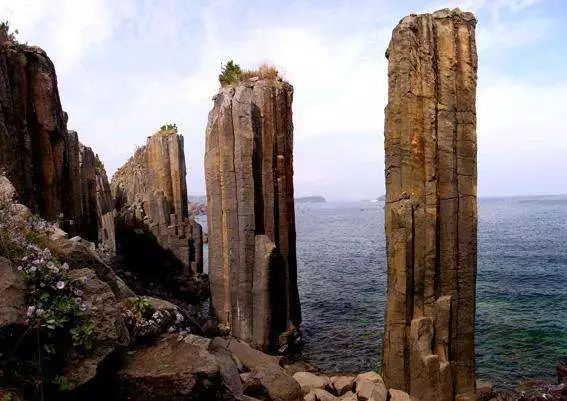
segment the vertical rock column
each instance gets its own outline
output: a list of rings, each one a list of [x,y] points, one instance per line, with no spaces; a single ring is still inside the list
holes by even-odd
[[[300,324],[300,310],[297,281],[293,187],[293,140],[292,105],[293,87],[279,79],[264,79],[252,78],[240,84],[223,87],[214,99],[214,107],[210,113],[206,134],[205,166],[207,191],[209,250],[209,271],[213,307],[220,322],[231,330],[232,334],[262,350],[273,352],[286,343],[283,333],[295,331]]]
[[[475,17],[470,13],[445,9],[431,14],[411,15],[403,19],[394,30],[387,54],[389,61],[389,98],[385,119],[386,195],[385,220],[388,264],[388,285],[382,358],[383,375],[387,386],[407,391],[415,400],[423,401],[474,400],[475,385],[474,334],[477,239],[476,160],[476,82],[477,58],[475,42]]]
[[[188,274],[202,273],[202,231],[200,225],[188,217],[186,174],[183,137],[172,131],[161,131],[147,138],[146,146],[139,148],[131,159],[116,172],[112,179],[112,187],[119,212],[119,220],[131,231],[142,228],[150,232],[161,248],[170,251],[183,266]]]

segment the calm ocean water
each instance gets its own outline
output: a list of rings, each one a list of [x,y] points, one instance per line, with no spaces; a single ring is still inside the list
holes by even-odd
[[[481,199],[479,209],[476,349],[478,377],[501,387],[510,389],[522,378],[553,378],[558,358],[567,356],[567,197],[538,197]],[[303,356],[327,371],[366,371],[379,365],[386,283],[386,270],[383,203],[297,204],[296,219],[300,293],[302,305],[303,322],[301,327],[306,343]]]

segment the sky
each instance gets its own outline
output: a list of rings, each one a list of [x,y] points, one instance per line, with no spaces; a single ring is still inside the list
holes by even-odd
[[[232,58],[244,68],[253,68],[265,62],[274,64],[293,87],[295,196],[322,195],[332,200],[376,198],[384,193],[383,111],[387,101],[387,61],[384,54],[394,27],[404,15],[456,7],[476,13],[479,63],[477,101],[479,196],[499,196],[567,193],[567,127],[567,0],[464,0],[460,1],[362,0],[255,0],[0,0],[0,20],[9,20],[13,29],[19,29],[18,40],[44,48],[56,66],[62,105],[69,115],[69,128],[78,131],[81,141],[100,155],[110,175],[127,160],[140,145],[165,122],[175,122],[184,136],[190,196],[205,194],[203,163],[207,117],[219,85],[217,79],[222,63]]]

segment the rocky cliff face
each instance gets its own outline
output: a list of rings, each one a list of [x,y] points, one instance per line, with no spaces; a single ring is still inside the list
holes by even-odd
[[[57,78],[53,64],[42,49],[19,44],[12,41],[0,40],[0,167],[16,188],[20,201],[42,216],[52,221],[58,220],[63,228],[73,235],[79,234],[88,239],[96,241],[98,237],[97,219],[103,218],[97,214],[96,199],[96,181],[95,156],[91,149],[82,145],[76,132],[67,130],[67,115],[62,111],[57,85]]]
[[[475,381],[474,347],[477,213],[476,198],[476,109],[475,104],[477,57],[475,42],[475,16],[456,10],[442,10],[431,14],[411,15],[403,19],[394,30],[387,54],[389,61],[389,99],[385,118],[386,194],[385,218],[388,264],[388,288],[382,363],[386,386],[408,391],[413,399],[424,401],[474,399]]]
[[[286,343],[285,335],[277,341],[280,334],[298,327],[300,320],[300,309],[297,286],[293,184],[293,161],[292,86],[280,80],[253,78],[240,83],[223,87],[214,99],[214,107],[210,113],[206,134],[205,169],[206,173],[209,247],[209,269],[212,303],[220,323],[230,328],[232,334],[263,350],[273,351]]]
[[[199,224],[188,218],[188,210],[185,160],[183,146],[183,137],[172,131],[161,131],[147,138],[146,146],[139,148],[131,159],[115,173],[112,179],[112,190],[116,199],[120,223],[126,231],[145,230],[153,236],[160,247],[169,252],[183,265],[187,273],[202,273],[203,256],[202,251],[202,230]]]

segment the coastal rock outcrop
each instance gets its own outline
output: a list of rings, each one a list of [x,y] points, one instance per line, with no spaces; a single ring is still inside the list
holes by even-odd
[[[293,187],[293,139],[292,106],[293,86],[279,79],[253,77],[232,85],[224,86],[214,98],[214,106],[209,115],[206,138],[205,170],[206,174],[209,251],[209,269],[212,303],[220,324],[230,329],[233,335],[264,351],[285,351],[294,340],[300,323],[300,309],[297,285],[297,273]]]
[[[126,247],[135,247],[134,253],[143,253],[144,249],[139,249],[139,242],[136,238],[143,234],[148,238],[152,238],[154,242],[174,260],[182,265],[185,274],[190,275],[202,272],[203,257],[202,250],[202,228],[198,223],[188,217],[188,210],[185,157],[182,136],[177,134],[176,129],[164,129],[147,138],[146,146],[138,148],[130,160],[115,173],[110,184],[116,201],[118,213],[118,241]]]
[[[477,236],[476,94],[477,58],[475,39],[476,18],[470,13],[445,9],[431,14],[411,15],[402,19],[394,30],[386,55],[389,60],[389,98],[385,113],[385,145],[386,191],[385,220],[388,266],[388,284],[382,357],[383,376],[387,387],[407,391],[414,400],[427,401],[473,400],[475,395],[475,358],[474,345]]]
[[[29,207],[34,212],[51,221],[57,221],[70,235],[79,235],[92,241],[99,241],[98,220],[103,218],[97,214],[96,183],[99,176],[95,164],[96,159],[92,150],[80,144],[77,132],[67,130],[68,117],[61,107],[54,65],[43,50],[37,47],[20,44],[5,37],[5,31],[0,33],[0,66],[0,168],[15,187],[19,201]],[[110,240],[105,241],[112,250],[112,228],[106,224],[105,229]]]

